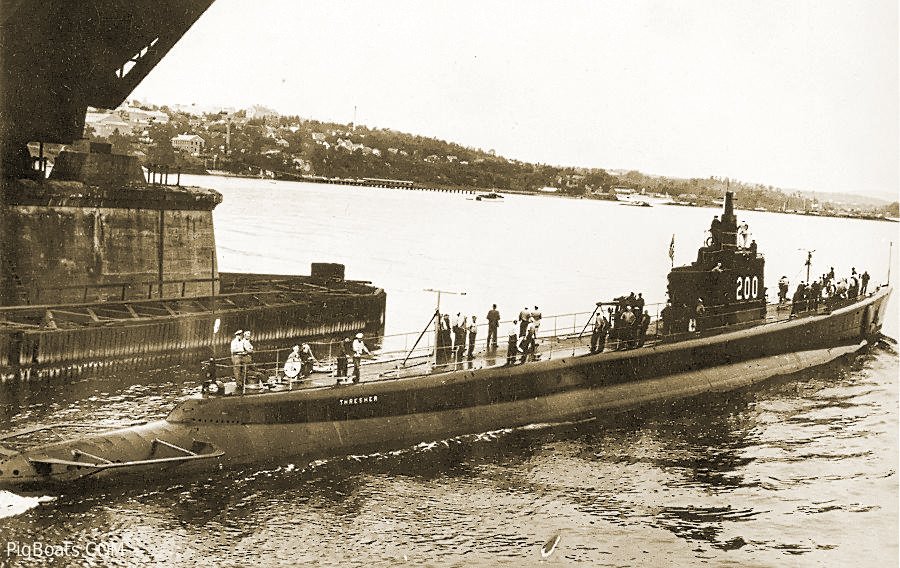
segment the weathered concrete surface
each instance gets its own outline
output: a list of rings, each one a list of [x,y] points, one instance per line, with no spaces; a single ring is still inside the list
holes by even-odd
[[[197,296],[211,293],[210,281],[215,271],[215,244],[213,231],[212,210],[222,199],[216,191],[189,187],[137,185],[97,187],[73,181],[51,181],[16,180],[4,182],[0,253],[0,305],[68,303],[112,299],[133,299],[162,296]],[[208,282],[183,282],[203,278]]]
[[[104,186],[120,186],[135,182],[143,184],[144,178],[140,164],[134,156],[99,152],[82,152],[62,151],[54,163],[49,179],[64,181],[80,181],[89,185]]]

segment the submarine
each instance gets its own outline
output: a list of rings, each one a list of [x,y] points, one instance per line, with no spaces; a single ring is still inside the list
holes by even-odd
[[[326,457],[398,449],[425,442],[505,428],[590,418],[654,402],[733,390],[849,357],[878,341],[892,287],[885,284],[866,292],[825,299],[808,297],[789,306],[767,305],[764,278],[765,259],[755,248],[739,245],[732,193],[726,194],[722,219],[714,223],[713,235],[698,251],[697,260],[686,266],[673,267],[668,278],[669,304],[648,335],[633,333],[620,315],[631,309],[626,298],[617,298],[609,338],[615,349],[597,352],[571,350],[571,355],[518,363],[499,357],[462,368],[456,365],[415,366],[410,370],[363,377],[362,382],[298,388],[282,387],[252,394],[196,393],[177,405],[165,419],[76,436],[66,440],[28,445],[25,439],[75,425],[38,426],[0,436],[0,488],[23,490],[52,488],[64,492],[89,482],[142,483],[252,463],[281,463],[289,459],[309,462]]]

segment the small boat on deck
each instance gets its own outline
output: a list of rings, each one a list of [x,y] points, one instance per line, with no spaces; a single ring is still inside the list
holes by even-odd
[[[644,300],[617,298],[609,350],[590,350],[575,327],[571,333],[538,335],[544,350],[538,349],[530,361],[520,363],[517,351],[509,361],[503,349],[485,348],[478,357],[434,364],[383,365],[384,373],[363,373],[362,382],[340,385],[315,379],[308,388],[295,388],[290,383],[254,394],[234,395],[197,394],[179,404],[165,419],[36,445],[18,444],[27,436],[61,427],[41,426],[0,436],[0,471],[0,487],[18,489],[53,487],[65,491],[87,480],[132,479],[139,483],[232,465],[296,460],[311,461],[329,456],[403,448],[422,442],[498,429],[590,417],[657,401],[741,388],[777,376],[788,375],[851,355],[878,340],[891,290],[888,284],[854,297],[806,300],[792,306],[766,305],[763,257],[754,249],[739,247],[731,193],[727,193],[721,224],[691,265],[673,268],[669,275],[669,304],[648,327],[633,327],[619,315],[636,307],[640,314]]]

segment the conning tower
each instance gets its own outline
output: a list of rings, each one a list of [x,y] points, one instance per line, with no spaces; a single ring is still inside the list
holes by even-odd
[[[698,251],[697,260],[689,265],[673,268],[668,277],[669,307],[664,315],[667,334],[678,334],[686,332],[714,330],[731,325],[756,322],[765,318],[766,308],[766,289],[764,285],[764,257],[757,252],[755,240],[747,245],[743,237],[739,243],[739,228],[733,207],[733,192],[726,192],[722,218],[715,217],[710,227],[710,236]]]

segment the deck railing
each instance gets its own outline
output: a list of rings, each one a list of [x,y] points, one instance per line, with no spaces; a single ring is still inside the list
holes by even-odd
[[[378,338],[381,346],[372,357],[361,360],[361,378],[367,382],[465,369],[476,369],[506,365],[508,361],[508,339],[513,320],[507,320],[499,324],[496,349],[487,344],[488,323],[478,324],[471,358],[467,339],[459,346],[446,347],[443,353],[434,354],[434,331],[391,334]],[[537,348],[531,353],[523,353],[518,346],[513,356],[514,364],[587,354],[590,350],[593,320],[596,313],[584,311],[542,317],[536,337]],[[699,317],[698,331],[667,334],[660,324],[660,313],[666,304],[658,303],[643,306],[652,317],[645,335],[638,333],[625,337],[606,339],[604,351],[633,349],[721,333],[725,331],[759,325],[762,320],[756,319],[745,323],[705,327],[703,319],[720,320],[721,313]],[[814,309],[793,310],[791,302],[766,304],[763,324],[823,314],[858,301],[860,298],[836,298],[821,301]],[[257,350],[252,356],[256,361],[247,365],[248,384],[260,379],[283,378],[283,366],[292,348]],[[305,341],[311,348],[317,360],[317,372],[292,388],[317,388],[316,377],[334,376],[335,361],[341,350],[341,341]],[[232,377],[234,369],[230,357],[215,359],[217,377]],[[744,310],[732,311],[731,314],[759,312],[760,306]],[[345,347],[348,359],[352,361],[349,341]],[[352,378],[354,369],[351,361],[348,372]]]

